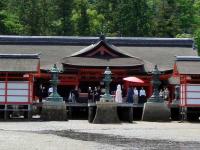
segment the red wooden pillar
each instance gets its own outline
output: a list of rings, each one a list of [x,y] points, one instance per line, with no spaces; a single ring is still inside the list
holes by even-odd
[[[29,74],[28,83],[29,81],[29,103],[32,103],[33,101],[34,96],[33,91],[33,75],[31,74]]]
[[[6,71],[5,82],[5,104],[7,104],[7,100],[8,90],[8,73]]]

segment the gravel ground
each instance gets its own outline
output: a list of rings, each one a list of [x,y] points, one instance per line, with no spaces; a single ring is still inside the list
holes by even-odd
[[[38,121],[32,122],[0,122],[0,150],[27,150],[25,149],[34,150],[81,150],[90,150],[103,149],[108,150],[116,149],[114,150],[137,149],[187,149],[200,149],[200,123],[192,123],[184,122],[186,123],[171,122],[167,123],[155,122],[149,122],[137,121],[132,123],[110,124],[90,124],[85,120],[71,120],[64,122],[42,122]]]

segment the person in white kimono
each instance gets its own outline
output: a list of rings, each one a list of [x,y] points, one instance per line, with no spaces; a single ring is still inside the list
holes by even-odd
[[[122,103],[122,94],[121,85],[119,84],[118,83],[117,88],[115,95],[115,102],[120,103]]]

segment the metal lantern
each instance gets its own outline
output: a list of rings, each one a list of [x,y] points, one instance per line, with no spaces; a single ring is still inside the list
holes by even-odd
[[[52,80],[50,80],[51,85],[53,89],[53,92],[49,95],[48,100],[51,101],[58,101],[62,100],[62,96],[61,98],[60,96],[57,92],[57,86],[59,82],[58,78],[59,74],[60,71],[58,69],[55,63],[54,65],[50,70]]]
[[[160,74],[161,74],[159,70],[158,69],[157,65],[155,65],[155,67],[153,71],[152,72],[152,80],[153,90],[153,94],[150,99],[150,101],[159,102],[163,102],[163,100],[159,95],[159,87],[161,83],[160,79],[158,78],[160,78]]]
[[[110,88],[110,86],[109,86],[112,81],[111,77],[112,75],[112,73],[110,69],[109,68],[108,66],[104,72],[104,79],[103,79],[105,86],[105,94],[101,97],[106,101],[112,101],[112,97],[109,92]]]

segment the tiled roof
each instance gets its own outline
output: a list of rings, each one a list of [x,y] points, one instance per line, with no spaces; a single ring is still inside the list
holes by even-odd
[[[3,72],[37,72],[38,70],[39,59],[39,55],[37,54],[30,54],[32,55],[26,54],[8,54],[0,54],[0,71]]]
[[[176,63],[178,72],[180,73],[178,74],[200,74],[200,61],[177,61]]]
[[[200,74],[200,57],[196,56],[177,56],[176,59],[176,64],[177,70],[179,74],[187,74],[189,75]]]
[[[115,46],[118,45],[123,45],[121,44],[117,44],[112,47],[117,47],[117,49],[128,55],[133,56],[136,58],[139,58],[143,60],[151,63],[152,65],[148,64],[147,70],[151,70],[154,64],[158,64],[158,67],[164,70],[172,70],[175,59],[175,56],[179,55],[180,56],[197,56],[197,51],[192,49],[192,44],[191,39],[170,39],[150,38],[139,38],[139,41],[143,40],[143,43],[153,40],[154,43],[158,42],[158,44],[162,42],[167,44],[165,46],[159,45],[161,46],[155,46],[156,44],[149,46],[145,44],[138,46],[131,46],[128,44],[125,46]],[[41,53],[40,60],[41,68],[45,69],[49,69],[49,66],[51,66],[55,63],[60,63],[60,59],[70,56],[75,53],[80,53],[80,50],[88,49],[86,47],[91,44],[98,40],[96,37],[95,41],[89,44],[79,44],[79,46],[75,44],[68,45],[60,44],[50,44],[46,45],[37,43],[32,44],[28,43],[28,44],[17,42],[19,43],[14,42],[10,44],[4,44],[0,42],[0,53],[9,53],[11,54],[16,53],[20,54],[27,53]],[[125,40],[129,40],[129,38],[114,38],[113,36],[112,40],[119,43]],[[45,40],[45,38],[39,37],[41,38],[34,37],[38,40],[41,41]],[[86,36],[83,41],[90,39],[94,39],[89,37],[86,40]],[[61,37],[57,38],[61,40],[65,40]],[[30,39],[31,38],[26,38],[25,41]],[[109,38],[105,38],[108,40],[109,42]],[[136,40],[138,38],[132,38]],[[182,43],[182,46],[178,43]],[[184,43],[188,43],[185,45],[184,47]],[[19,40],[23,41],[22,38]],[[177,43],[175,44],[170,44],[171,43]],[[73,39],[76,40],[76,38]]]

